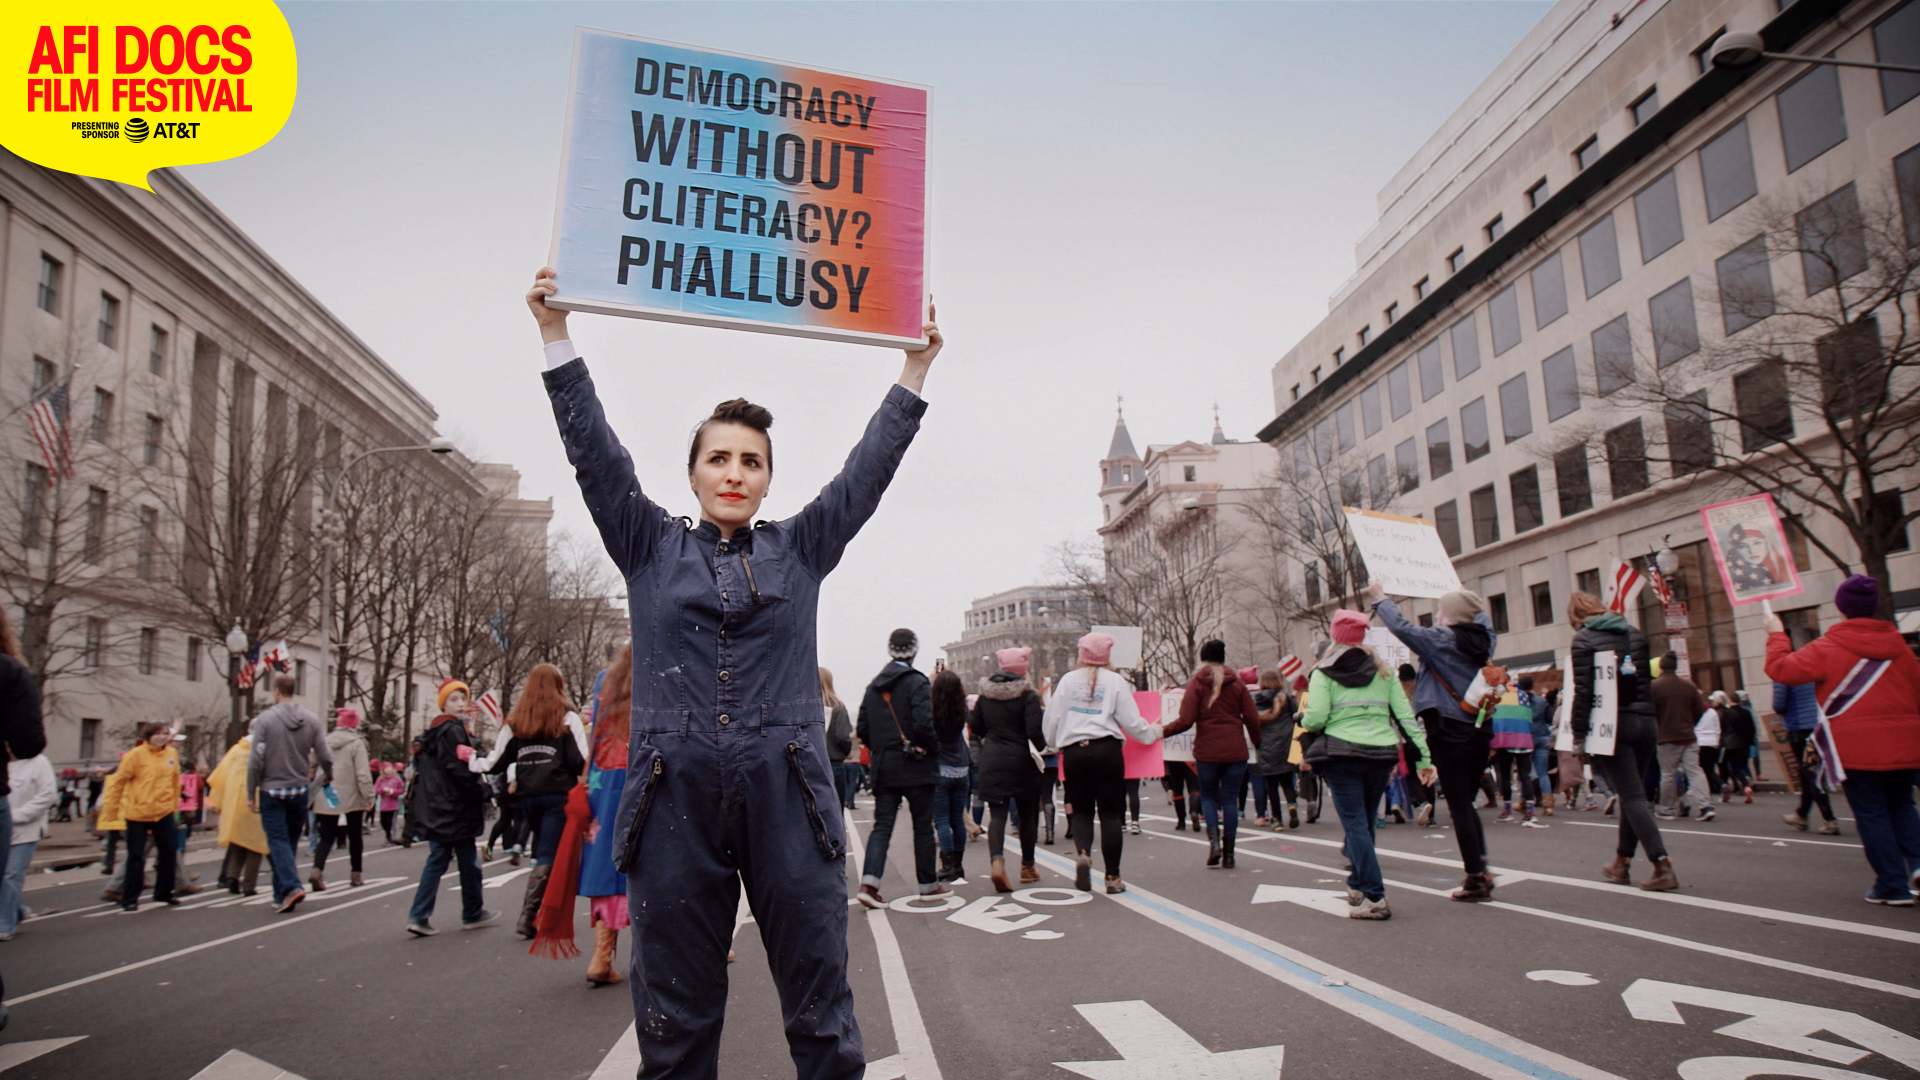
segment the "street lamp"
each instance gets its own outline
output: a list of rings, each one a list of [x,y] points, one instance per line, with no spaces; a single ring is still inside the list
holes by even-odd
[[[1779,60],[1864,68],[1916,74],[1920,74],[1920,67],[1913,66],[1842,60],[1820,57],[1767,52],[1764,41],[1760,33],[1748,31],[1733,31],[1721,35],[1710,48],[1707,58],[1713,67],[1731,70],[1745,68],[1764,60]]]
[[[370,449],[350,460],[333,480],[322,514],[322,561],[320,611],[321,652],[320,679],[322,702],[330,703],[322,707],[330,709],[333,696],[331,666],[333,644],[331,640],[331,577],[333,545],[341,538],[337,533],[338,523],[335,517],[335,500],[353,468],[362,461],[376,454],[417,451],[427,451],[440,456],[450,453],[455,449],[453,441],[445,437],[434,437],[424,444]]]
[[[239,665],[247,650],[249,643],[248,638],[237,620],[224,639],[224,643],[229,653],[228,687],[230,698],[230,722],[228,731],[230,736],[237,730],[240,722],[240,699],[237,683]]]

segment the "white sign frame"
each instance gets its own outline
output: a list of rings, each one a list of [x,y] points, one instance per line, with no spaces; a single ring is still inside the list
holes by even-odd
[[[1594,702],[1590,711],[1590,728],[1585,744],[1586,753],[1593,756],[1610,756],[1614,755],[1618,726],[1618,659],[1614,650],[1603,650],[1593,654],[1593,688]]]
[[[1343,507],[1348,530],[1364,561],[1369,580],[1380,584],[1389,594],[1435,599],[1463,587],[1434,523],[1421,518]]]

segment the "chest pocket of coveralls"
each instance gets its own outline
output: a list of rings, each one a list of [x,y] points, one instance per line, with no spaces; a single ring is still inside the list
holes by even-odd
[[[747,608],[743,616],[728,631],[743,644],[753,639],[778,643],[789,629],[786,624],[789,616],[787,601],[789,597],[787,559],[776,556],[764,557],[747,552],[737,552],[724,557],[734,561],[735,580],[745,584]],[[757,656],[760,661],[772,660],[771,653]],[[736,594],[735,601],[743,599]]]

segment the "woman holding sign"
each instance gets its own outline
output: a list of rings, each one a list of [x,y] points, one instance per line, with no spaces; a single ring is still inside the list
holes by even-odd
[[[1577,745],[1584,746],[1591,729],[1596,699],[1596,656],[1611,652],[1614,660],[1616,727],[1612,754],[1595,754],[1592,759],[1596,772],[1605,776],[1620,799],[1617,857],[1600,871],[1606,881],[1631,885],[1630,868],[1637,849],[1643,848],[1654,869],[1653,876],[1638,886],[1645,891],[1673,890],[1679,885],[1645,791],[1644,773],[1656,752],[1659,731],[1645,674],[1650,671],[1649,645],[1643,633],[1590,594],[1576,591],[1568,601],[1568,619],[1574,631],[1571,648],[1573,691],[1571,722]],[[1620,659],[1632,656],[1633,672],[1620,671]]]
[[[631,972],[643,1078],[715,1077],[727,992],[726,964],[742,885],[761,932],[780,997],[791,1054],[802,1080],[860,1075],[865,1055],[847,980],[845,831],[829,769],[816,652],[816,614],[820,583],[878,505],[927,407],[918,393],[943,341],[933,321],[925,322],[928,347],[912,352],[838,476],[798,513],[779,522],[756,522],[772,473],[769,412],[740,399],[721,404],[690,436],[686,479],[700,506],[697,526],[675,518],[643,492],[631,457],[614,434],[585,365],[569,341],[565,312],[545,303],[557,290],[554,270],[543,267],[526,297],[545,344],[547,392],[588,509],[627,586],[633,637],[628,779],[612,825],[615,867],[625,874],[634,932]]]

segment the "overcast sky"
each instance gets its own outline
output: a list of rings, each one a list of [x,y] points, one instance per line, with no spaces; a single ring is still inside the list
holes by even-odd
[[[1208,437],[1217,400],[1227,436],[1246,440],[1274,416],[1270,366],[1326,313],[1327,297],[1354,271],[1353,244],[1374,219],[1376,191],[1549,8],[1542,2],[1290,3],[282,3],[299,46],[300,93],[290,121],[271,144],[243,157],[182,172],[437,406],[441,429],[474,458],[517,466],[526,498],[554,497],[555,528],[593,535],[541,390],[538,335],[520,297],[548,252],[574,24],[931,85],[931,279],[948,345],[927,381],[928,415],[887,498],[824,588],[819,651],[847,693],[885,663],[885,636],[898,625],[920,632],[923,668],[957,637],[971,599],[1042,579],[1052,546],[1098,526],[1097,465],[1109,442],[1118,394],[1137,446]],[[777,469],[764,517],[790,516],[833,474],[900,367],[899,354],[883,349],[574,314],[572,333],[651,494],[674,513],[697,514],[684,474],[686,431],[719,400],[744,395],[773,410]]]

